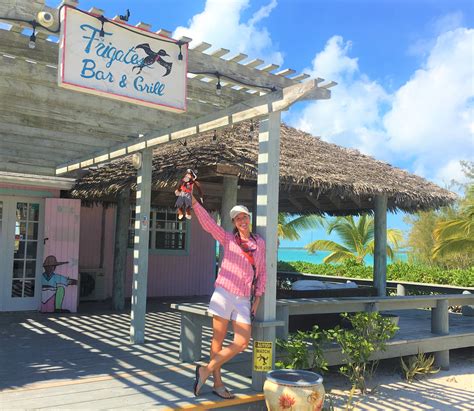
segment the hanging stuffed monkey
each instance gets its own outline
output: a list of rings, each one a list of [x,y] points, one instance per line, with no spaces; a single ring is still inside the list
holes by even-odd
[[[183,219],[184,215],[187,219],[191,219],[192,198],[194,186],[198,190],[201,203],[203,202],[203,194],[200,186],[197,181],[197,177],[196,173],[191,169],[187,169],[184,177],[180,181],[175,191],[175,193],[178,198],[176,201],[175,206],[178,210],[178,219]]]

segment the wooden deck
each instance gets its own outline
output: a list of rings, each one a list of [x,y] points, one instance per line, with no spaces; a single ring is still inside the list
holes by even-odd
[[[147,315],[147,335],[145,345],[129,345],[129,313],[113,313],[105,311],[95,313],[42,315],[38,313],[0,313],[0,409],[41,409],[45,408],[90,409],[137,409],[152,408],[161,410],[180,409],[210,409],[222,405],[240,404],[263,399],[262,395],[251,390],[251,379],[228,370],[224,370],[224,379],[230,389],[239,395],[235,401],[221,402],[212,392],[211,385],[206,386],[199,398],[195,398],[192,391],[194,376],[194,365],[182,363],[178,360],[180,316],[177,312],[168,312],[166,306],[155,306]],[[205,338],[208,350],[211,330],[205,330]]]
[[[2,409],[71,409],[75,408],[90,409],[141,409],[152,408],[161,410],[180,409],[209,409],[246,403],[246,409],[259,409],[262,405],[262,395],[251,390],[251,352],[242,354],[224,370],[224,379],[228,385],[238,396],[235,402],[221,401],[211,393],[211,385],[204,387],[202,397],[194,398],[192,391],[194,365],[180,362],[178,358],[179,346],[180,316],[178,312],[169,311],[167,304],[156,303],[150,304],[150,311],[147,315],[147,336],[145,345],[133,346],[129,344],[129,312],[115,313],[95,308],[82,314],[66,314],[44,315],[37,313],[0,313],[0,403]],[[384,357],[398,357],[408,346],[414,349],[418,340],[433,337],[430,331],[430,313],[426,310],[400,311],[400,329]],[[447,337],[451,343],[460,338],[474,338],[474,318],[451,314],[451,335]],[[205,328],[203,334],[204,353],[209,351],[210,330]],[[335,357],[339,354],[327,352]]]

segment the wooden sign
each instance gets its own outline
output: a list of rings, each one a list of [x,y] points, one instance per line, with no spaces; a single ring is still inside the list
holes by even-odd
[[[263,372],[272,370],[272,363],[273,343],[266,341],[254,341],[253,358],[253,364],[254,371],[259,371]]]
[[[104,21],[97,16],[69,7],[63,7],[61,15],[61,32],[58,71],[58,84],[62,87],[164,110],[182,112],[186,111],[186,89],[187,59],[188,55],[187,44],[183,44],[180,48],[175,40],[135,27],[113,21]],[[181,52],[182,59],[178,59]]]

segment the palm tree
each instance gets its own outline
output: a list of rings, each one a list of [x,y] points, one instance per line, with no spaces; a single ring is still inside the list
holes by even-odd
[[[299,231],[304,230],[317,228],[319,226],[323,227],[323,220],[321,216],[315,215],[302,215],[291,220],[291,215],[288,213],[278,213],[278,239],[296,240],[300,240],[300,236]]]
[[[438,222],[433,232],[434,241],[433,254],[434,259],[448,254],[457,253],[470,253],[474,252],[474,184],[471,184],[468,189],[466,198],[460,209],[458,214],[446,220]]]
[[[350,259],[354,259],[359,263],[363,263],[366,256],[374,254],[374,219],[372,216],[362,215],[356,221],[352,216],[338,217],[327,224],[327,233],[331,234],[334,230],[342,240],[341,244],[331,240],[317,240],[308,244],[305,248],[312,253],[319,250],[332,252],[328,256],[323,259],[323,263],[340,262]],[[387,229],[387,254],[392,260],[394,256],[394,249],[397,249],[403,238],[402,231],[395,229]]]

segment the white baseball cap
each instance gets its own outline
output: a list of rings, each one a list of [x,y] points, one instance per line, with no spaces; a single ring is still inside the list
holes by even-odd
[[[242,205],[235,205],[230,211],[230,215],[231,219],[234,219],[238,214],[243,213],[244,213],[250,216],[250,212],[249,212],[248,208]]]

